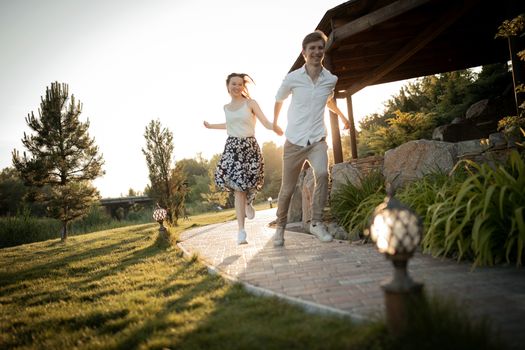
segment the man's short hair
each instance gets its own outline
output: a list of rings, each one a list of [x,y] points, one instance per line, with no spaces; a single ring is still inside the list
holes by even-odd
[[[305,36],[303,40],[302,45],[303,50],[305,50],[307,45],[312,42],[315,42],[321,40],[325,43],[323,44],[326,45],[327,40],[328,40],[326,35],[321,31],[317,30]]]

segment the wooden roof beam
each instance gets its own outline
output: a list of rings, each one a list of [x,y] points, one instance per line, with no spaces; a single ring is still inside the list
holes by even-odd
[[[430,0],[399,0],[391,4],[383,7],[369,14],[362,16],[357,19],[335,29],[330,34],[326,47],[327,52],[337,42],[384,22],[428,2]]]
[[[387,60],[379,67],[367,74],[366,78],[347,87],[339,87],[339,90],[345,89],[347,94],[352,95],[365,87],[373,84],[403,63],[437,37],[445,30],[454,23],[478,1],[474,0],[467,0],[463,2],[456,3],[433,22],[429,25],[413,39],[400,49],[397,53]]]

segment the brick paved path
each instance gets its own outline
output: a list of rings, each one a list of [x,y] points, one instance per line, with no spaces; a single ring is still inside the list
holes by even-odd
[[[382,317],[384,312],[384,302],[380,283],[392,277],[393,267],[371,244],[362,245],[352,244],[346,241],[334,241],[330,243],[321,243],[311,235],[286,231],[284,247],[274,248],[271,240],[274,230],[266,225],[275,218],[275,209],[257,211],[255,220],[248,220],[246,226],[248,245],[236,245],[237,225],[235,221],[188,230],[182,234],[179,246],[189,255],[196,253],[203,262],[226,278],[241,282],[249,289],[260,294],[275,295],[312,310],[347,314],[355,319],[364,319],[372,317]],[[464,305],[474,318],[486,316],[508,341],[517,348],[525,348],[525,268],[505,267],[471,269],[471,264],[434,258],[417,253],[409,262],[410,275],[416,280],[425,284],[425,291],[454,299]]]

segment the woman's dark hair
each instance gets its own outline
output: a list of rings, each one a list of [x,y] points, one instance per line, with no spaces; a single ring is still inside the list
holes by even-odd
[[[243,80],[244,90],[242,94],[245,98],[250,98],[250,97],[246,84],[250,83],[250,82],[255,84],[253,80],[248,74],[242,73],[233,73],[229,74],[226,80],[226,85],[227,87],[231,79],[235,77],[239,77]]]

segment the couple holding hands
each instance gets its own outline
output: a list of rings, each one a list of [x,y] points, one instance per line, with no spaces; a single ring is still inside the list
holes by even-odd
[[[252,219],[256,213],[252,205],[256,194],[262,187],[264,179],[264,161],[258,144],[254,136],[256,119],[266,127],[281,136],[283,132],[277,123],[283,101],[291,95],[292,97],[287,116],[286,140],[283,149],[282,182],[278,198],[277,217],[277,227],[273,239],[274,247],[284,246],[284,235],[289,205],[299,175],[305,161],[309,162],[314,171],[315,185],[312,207],[312,218],[309,231],[323,242],[330,242],[332,237],[322,222],[322,212],[328,196],[328,162],[326,137],[327,132],[324,120],[325,106],[343,120],[346,129],[350,126],[348,120],[338,108],[333,98],[337,77],[322,66],[327,38],[321,31],[315,31],[304,38],[302,44],[302,54],[306,62],[302,67],[286,75],[276,95],[273,123],[268,120],[255,100],[251,99],[246,84],[253,81],[248,74],[240,73],[231,73],[226,80],[227,89],[232,101],[224,106],[226,123],[211,124],[204,120],[204,127],[211,129],[226,129],[228,135],[224,150],[215,172],[215,182],[220,189],[234,191],[236,215],[239,229],[237,240],[237,244],[245,244],[247,236],[244,226],[245,218]]]

